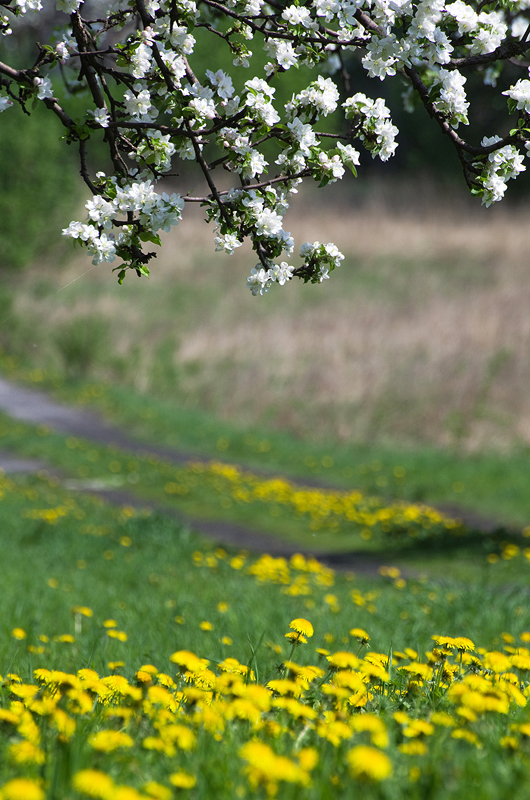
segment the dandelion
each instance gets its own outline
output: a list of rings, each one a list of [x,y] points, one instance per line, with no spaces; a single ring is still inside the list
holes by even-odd
[[[123,631],[119,631],[114,629],[111,629],[107,630],[107,636],[111,638],[116,639],[121,642],[123,642],[127,641],[127,634]]]
[[[26,778],[16,778],[9,781],[0,788],[0,796],[5,800],[44,800],[45,793],[39,782]]]
[[[107,800],[111,797],[115,787],[112,777],[101,771],[93,769],[88,769],[77,772],[74,776],[72,783],[75,790],[98,800]]]
[[[33,764],[42,765],[45,761],[45,755],[44,751],[31,742],[26,740],[21,742],[15,743],[10,746],[9,751],[10,758],[17,764]]]
[[[189,789],[193,788],[196,784],[196,777],[190,774],[183,771],[181,771],[171,774],[169,779],[172,784],[176,787],[180,789]]]
[[[372,781],[379,782],[389,777],[392,772],[392,765],[390,760],[386,754],[376,748],[360,745],[350,750],[346,756],[352,776],[360,780]]]
[[[359,642],[364,646],[368,644],[370,640],[370,637],[366,631],[360,628],[354,628],[349,631],[350,635],[358,639]]]
[[[17,627],[12,630],[12,637],[18,640],[22,640],[24,639],[28,636],[27,635],[24,629]]]
[[[312,624],[308,621],[302,618],[298,618],[291,621],[289,627],[297,633],[301,635],[309,638],[313,636],[314,630]]]
[[[93,616],[93,611],[89,607],[83,606],[74,606],[72,609],[72,613],[75,614],[79,614],[88,618]]]
[[[173,794],[171,790],[167,787],[161,784],[154,781],[151,781],[143,786],[143,789],[150,798],[153,798],[153,800],[172,800]]]
[[[134,743],[133,739],[127,734],[120,731],[104,730],[89,737],[88,742],[94,749],[103,752],[111,752],[118,749],[132,747]]]

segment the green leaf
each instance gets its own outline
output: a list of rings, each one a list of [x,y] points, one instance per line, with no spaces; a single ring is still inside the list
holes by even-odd
[[[139,238],[143,242],[151,242],[161,247],[161,240],[159,235],[151,231],[145,231],[141,233]]]

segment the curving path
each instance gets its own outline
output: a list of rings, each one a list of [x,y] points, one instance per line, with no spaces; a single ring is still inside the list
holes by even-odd
[[[70,407],[54,400],[45,393],[17,385],[0,376],[0,409],[13,418],[32,424],[43,424],[61,433],[96,441],[103,444],[145,455],[155,455],[173,463],[185,463],[191,460],[209,461],[210,458],[191,452],[140,443],[121,430],[110,425],[92,412]],[[248,529],[234,523],[187,518],[177,514],[174,510],[157,506],[157,510],[175,517],[214,542],[271,554],[289,556],[296,552],[300,552],[300,548],[269,535]],[[325,553],[317,550],[309,553],[330,566],[375,574],[384,561],[364,552]],[[499,523],[468,510],[453,506],[443,506],[438,509],[449,515],[457,517],[470,527],[486,533],[499,529]],[[20,458],[0,451],[0,468],[7,472],[29,472],[41,470],[47,466],[42,461]],[[85,489],[104,497],[111,502],[146,507],[145,501],[141,501],[131,492],[101,488]],[[316,481],[288,478],[294,482],[309,485],[324,486]]]

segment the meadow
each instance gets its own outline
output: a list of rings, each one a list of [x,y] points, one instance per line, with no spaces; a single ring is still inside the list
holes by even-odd
[[[166,516],[127,506],[110,507],[99,499],[65,490],[57,479],[44,474],[2,479],[0,511],[3,560],[1,634],[2,669],[0,727],[2,799],[79,798],[166,800],[173,797],[450,798],[474,793],[482,798],[525,797],[528,792],[530,621],[527,598],[529,558],[521,551],[482,561],[482,580],[471,584],[422,576],[404,578],[395,566],[383,564],[377,577],[332,570],[309,557],[276,558],[213,546]]]
[[[244,294],[249,255],[214,258],[192,218],[175,250],[167,244],[150,282],[128,280],[120,289],[100,267],[85,273],[87,261],[39,265],[3,284],[0,371],[6,376],[102,414],[138,441],[138,451],[115,448],[0,416],[0,448],[49,465],[37,474],[0,476],[1,599],[0,604],[0,800],[170,800],[174,798],[364,798],[372,800],[527,797],[530,790],[530,609],[530,494],[528,490],[527,301],[523,208],[492,215],[411,200],[407,212],[379,194],[366,196],[347,227],[331,207],[294,220],[300,237],[335,240],[347,255],[344,265],[323,287],[293,286],[259,300]],[[235,547],[197,534],[201,521],[227,523],[265,534],[290,553],[282,558]],[[182,464],[156,453],[156,444],[189,454]],[[108,503],[115,491],[131,500]],[[328,566],[344,556],[341,570]]]

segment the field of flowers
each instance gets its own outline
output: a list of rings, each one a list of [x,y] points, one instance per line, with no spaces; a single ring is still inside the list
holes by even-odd
[[[1,480],[2,593],[0,623],[0,797],[4,800],[84,800],[167,800],[181,796],[192,798],[392,798],[527,797],[530,790],[530,714],[530,615],[525,577],[530,569],[524,549],[510,541],[482,558],[482,580],[474,584],[404,575],[394,566],[384,566],[377,577],[335,572],[311,557],[274,558],[212,547],[165,516],[107,504],[63,488],[58,480],[43,475]]]
[[[317,550],[371,549],[385,543],[397,548],[439,538],[464,536],[465,532],[461,524],[425,505],[401,501],[386,501],[380,497],[367,495],[360,491],[345,491],[297,485],[284,478],[260,476],[236,466],[215,460],[207,463],[195,462],[176,466],[164,459],[130,454],[112,447],[100,446],[78,438],[61,436],[42,426],[37,428],[0,417],[0,442],[3,448],[16,447],[19,452],[44,457],[55,466],[68,470],[76,477],[69,482],[71,487],[109,489],[123,487],[134,490],[147,500],[155,500],[191,516],[234,519],[277,536],[302,543],[308,542]]]

